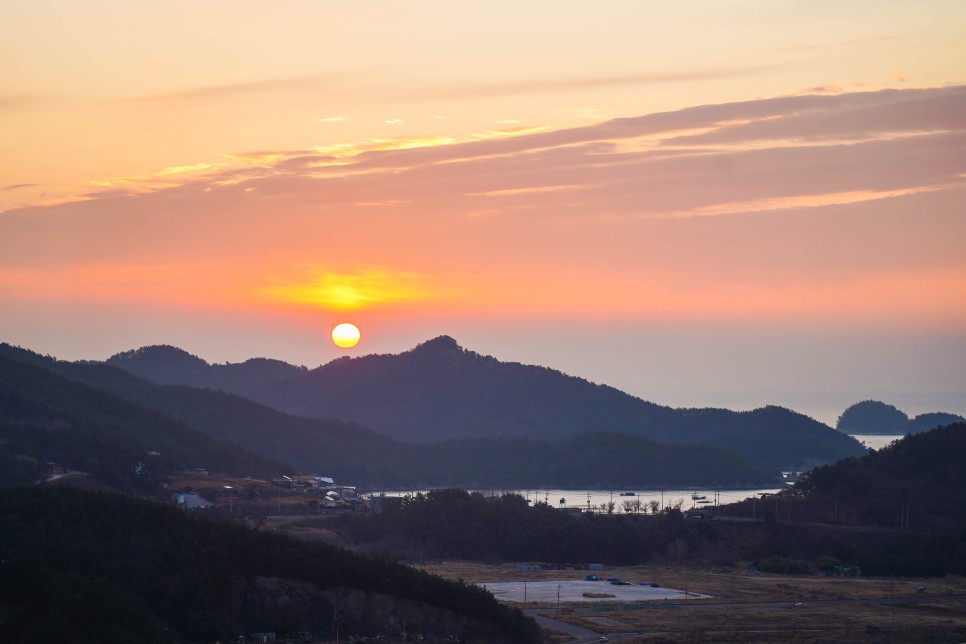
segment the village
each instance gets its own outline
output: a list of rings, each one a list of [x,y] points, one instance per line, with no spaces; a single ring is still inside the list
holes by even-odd
[[[249,476],[241,478],[210,474],[206,469],[195,469],[171,478],[171,500],[176,506],[189,511],[216,511],[228,513],[246,522],[259,523],[268,520],[281,521],[372,509],[373,500],[357,493],[356,487],[337,483],[331,477],[308,474],[285,475],[271,480],[257,479]]]

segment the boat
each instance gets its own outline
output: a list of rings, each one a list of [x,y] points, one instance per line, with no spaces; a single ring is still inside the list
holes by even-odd
[[[636,493],[634,492],[623,492],[619,494],[621,495],[620,496],[630,497],[628,496],[636,496]]]
[[[691,496],[692,500],[698,501],[705,500],[707,499],[706,495],[699,495],[695,493]]]

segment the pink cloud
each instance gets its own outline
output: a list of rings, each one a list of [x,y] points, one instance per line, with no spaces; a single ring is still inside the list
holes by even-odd
[[[448,284],[462,281],[477,285],[464,291],[480,305],[568,306],[568,290],[611,311],[645,311],[647,297],[655,298],[654,308],[689,316],[725,310],[720,294],[741,293],[739,313],[761,312],[748,302],[774,302],[774,312],[806,309],[825,293],[833,309],[857,314],[839,282],[869,286],[869,312],[909,303],[941,317],[954,315],[936,291],[919,288],[934,278],[949,301],[958,301],[957,280],[965,266],[959,247],[966,234],[961,205],[966,202],[966,90],[955,88],[798,96],[696,108],[514,137],[404,149],[372,150],[341,157],[294,150],[251,154],[248,167],[216,170],[167,189],[90,194],[88,201],[9,211],[0,216],[0,263],[6,271],[40,271],[49,278],[94,265],[194,266],[204,262],[222,266],[215,280],[205,280],[207,297],[218,299],[218,283],[237,294],[240,281],[257,282],[260,274],[300,262],[326,264],[335,273],[367,268],[430,275]],[[800,305],[778,295],[784,289],[813,297]],[[891,275],[909,275],[891,295],[886,287]],[[183,272],[170,279],[192,289]],[[166,293],[178,292],[171,284],[156,287]],[[539,283],[544,296],[531,295]]]

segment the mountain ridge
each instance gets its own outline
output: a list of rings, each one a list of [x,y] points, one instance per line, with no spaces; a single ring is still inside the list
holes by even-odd
[[[660,443],[708,445],[772,466],[800,468],[858,455],[864,451],[858,442],[811,418],[785,408],[767,407],[747,412],[713,409],[672,409],[587,380],[546,367],[506,362],[462,348],[452,336],[441,335],[400,354],[377,354],[340,358],[313,369],[275,365],[269,374],[258,368],[265,364],[251,361],[234,365],[209,365],[205,370],[176,353],[178,364],[186,363],[178,383],[230,391],[295,416],[349,420],[399,440],[427,442],[473,438],[529,438],[558,442],[583,433],[601,431],[644,437]],[[154,382],[170,382],[176,370],[170,363],[151,361],[163,352],[138,350],[116,355],[105,361]]]
[[[212,438],[295,466],[300,471],[317,472],[369,488],[390,487],[416,488],[429,486],[500,487],[599,485],[606,487],[679,486],[753,487],[780,483],[776,469],[750,462],[719,448],[660,445],[640,437],[599,434],[579,435],[560,443],[519,439],[465,439],[423,444],[402,442],[347,421],[295,417],[239,395],[223,391],[182,385],[157,385],[106,363],[59,361],[7,345],[0,345],[0,358],[17,360],[144,406],[203,433]],[[49,395],[41,388],[35,388],[38,396]]]

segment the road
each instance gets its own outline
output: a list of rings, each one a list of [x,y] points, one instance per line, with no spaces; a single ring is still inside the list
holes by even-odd
[[[550,617],[540,614],[545,609],[533,610],[524,610],[525,614],[533,618],[541,627],[565,633],[575,638],[573,644],[598,644],[602,633],[554,619]],[[603,633],[607,637],[609,641],[618,641],[637,636],[633,633]]]

